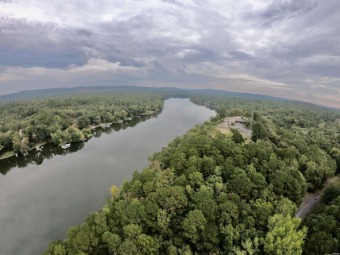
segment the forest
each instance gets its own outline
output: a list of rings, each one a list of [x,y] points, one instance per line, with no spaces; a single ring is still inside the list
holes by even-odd
[[[217,111],[218,115],[209,121],[192,129],[182,136],[177,138],[161,151],[151,156],[149,167],[134,173],[130,180],[124,181],[120,187],[112,186],[109,197],[105,205],[97,212],[90,214],[81,225],[69,228],[66,239],[52,242],[44,254],[123,254],[169,254],[173,255],[208,254],[234,254],[238,255],[267,254],[327,254],[340,251],[340,201],[340,182],[336,181],[327,188],[321,202],[313,213],[303,221],[294,217],[298,206],[307,192],[312,192],[321,188],[326,181],[340,172],[340,112],[308,104],[296,102],[278,102],[221,96],[210,96],[189,94],[191,101],[197,104],[206,106]],[[245,142],[234,129],[231,137],[215,131],[217,126],[227,116],[238,116],[253,117],[251,141]],[[152,108],[148,103],[148,110],[158,110],[162,105],[160,97],[156,97]],[[89,110],[94,116],[102,116],[96,108]],[[71,125],[64,125],[65,129]]]
[[[28,100],[17,100],[0,104],[0,155],[5,152],[13,151],[24,155],[38,144],[42,142],[51,142],[57,145],[61,145],[81,141],[85,138],[90,138],[92,134],[91,130],[101,124],[121,123],[129,120],[161,111],[163,107],[163,102],[161,96],[157,95],[132,92],[94,92],[90,93],[79,93],[68,96],[63,95],[59,96],[40,98]]]

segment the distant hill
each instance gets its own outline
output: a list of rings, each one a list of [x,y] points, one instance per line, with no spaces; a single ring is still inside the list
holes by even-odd
[[[171,96],[175,95],[182,96],[186,96],[190,93],[212,95],[248,98],[264,100],[287,101],[287,99],[280,98],[262,95],[252,94],[246,93],[230,92],[221,90],[207,89],[183,89],[172,87],[148,87],[126,86],[96,86],[94,87],[85,87],[63,88],[54,88],[34,90],[27,90],[15,93],[3,95],[0,95],[0,102],[34,99],[46,97],[50,97],[67,95],[79,93],[94,92],[114,91],[121,92],[152,92],[156,93],[159,92],[168,94]]]
[[[35,99],[46,97],[62,96],[80,93],[92,92],[111,91],[137,91],[135,92],[141,91],[150,92],[154,90],[153,88],[134,87],[130,86],[113,86],[109,87],[105,86],[99,86],[97,87],[85,87],[63,88],[53,88],[34,90],[27,90],[15,93],[4,95],[0,95],[0,102]]]
[[[62,88],[53,88],[33,90],[27,90],[15,93],[3,95],[0,95],[0,103],[3,102],[37,99],[47,97],[51,97],[72,95],[81,93],[98,92],[132,92],[159,93],[163,94],[165,98],[176,97],[188,97],[192,94],[219,96],[233,97],[246,98],[257,100],[280,101],[293,102],[299,104],[305,104],[333,110],[339,110],[339,109],[296,100],[282,98],[264,95],[247,93],[233,92],[226,91],[222,90],[208,89],[185,89],[173,87],[149,87],[127,86],[94,86],[92,87],[84,87]]]
[[[288,99],[287,99],[269,96],[256,94],[247,93],[233,92],[226,91],[222,90],[206,89],[201,89],[195,90],[197,89],[188,90],[188,91],[195,92],[200,94],[213,95],[225,96],[236,97],[247,98],[263,100],[282,101],[292,101]]]

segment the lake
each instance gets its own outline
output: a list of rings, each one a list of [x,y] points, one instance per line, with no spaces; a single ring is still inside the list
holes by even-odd
[[[176,137],[183,134],[197,124],[202,123],[215,115],[215,112],[204,107],[195,105],[187,99],[169,99],[165,101],[163,110],[159,115],[147,120],[143,119],[106,130],[97,130],[96,136],[85,143],[74,144],[70,149],[63,150],[52,145],[45,145],[43,151],[31,154],[26,158],[16,158],[0,161],[0,193],[0,255],[31,255],[41,254],[52,240],[64,239],[68,228],[81,223],[88,214],[99,209],[110,195],[109,189],[113,184],[120,186],[124,179],[130,179],[134,171],[142,169],[148,165],[148,157],[154,153],[160,150]]]

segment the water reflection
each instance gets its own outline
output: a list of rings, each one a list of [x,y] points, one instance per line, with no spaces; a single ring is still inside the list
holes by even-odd
[[[57,155],[64,155],[76,152],[84,148],[87,141],[82,141],[84,142],[72,143],[70,148],[65,149],[58,147],[53,144],[45,144],[41,151],[32,150],[28,155],[24,156],[21,155],[17,157],[14,156],[0,161],[0,173],[4,175],[13,168],[23,168],[30,164],[34,164],[39,165],[43,163],[45,159],[50,159]],[[100,127],[96,128],[93,132],[93,138],[99,138],[103,134],[111,134],[112,132],[116,132],[120,130],[124,130],[130,127],[135,127],[138,123],[143,122],[149,119],[157,117],[159,113],[155,113],[155,114],[138,118],[133,119],[129,121],[119,124],[113,124],[108,128],[104,128]]]

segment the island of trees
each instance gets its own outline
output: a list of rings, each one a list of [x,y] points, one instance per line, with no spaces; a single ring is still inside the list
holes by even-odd
[[[195,127],[182,137],[178,137],[165,148],[151,157],[149,167],[134,173],[131,179],[124,182],[121,187],[111,186],[111,195],[107,202],[99,211],[89,215],[82,225],[69,228],[66,239],[52,242],[45,253],[58,255],[71,254],[149,254],[189,255],[194,254],[235,254],[239,255],[264,254],[327,254],[340,251],[340,182],[336,181],[327,188],[320,204],[316,209],[302,224],[300,219],[294,217],[298,206],[307,192],[312,192],[322,187],[327,180],[340,172],[340,112],[302,103],[262,101],[258,100],[190,94],[190,98],[194,103],[206,106],[217,111],[218,115],[210,121]],[[251,141],[242,140],[238,131],[234,129],[229,136],[218,132],[216,126],[225,116],[243,116],[253,119]],[[107,120],[101,118],[108,110],[100,108],[95,99],[93,105],[87,108],[90,112],[89,121],[82,125],[77,122],[80,130]],[[148,107],[147,111],[160,109],[162,105],[160,98],[156,96],[151,107],[149,102],[143,107]],[[74,120],[66,123],[59,131],[64,132],[74,125]],[[112,121],[122,118],[115,116],[116,111],[112,111]],[[81,118],[88,111],[84,110],[81,114],[71,116]],[[123,99],[119,107],[127,105]],[[92,116],[99,116],[95,122]],[[127,109],[123,109],[131,116]],[[30,134],[28,129],[25,134]]]

